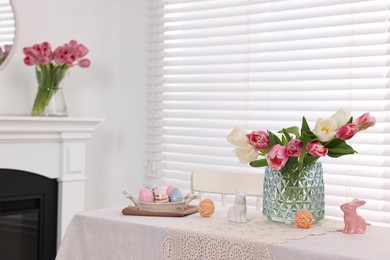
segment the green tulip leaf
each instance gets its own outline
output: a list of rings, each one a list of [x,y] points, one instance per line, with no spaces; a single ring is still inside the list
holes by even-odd
[[[286,138],[287,142],[286,143],[291,140],[291,136],[289,134],[286,130],[287,129],[282,128],[284,129],[282,130],[284,135]]]
[[[250,162],[250,166],[255,167],[263,167],[268,165],[267,160],[265,159],[260,159],[258,160],[257,160]]]
[[[295,135],[296,139],[299,139],[300,137],[299,128],[295,126],[291,126],[293,127],[289,127],[282,130],[278,131],[278,133],[283,133],[288,132],[286,133],[291,134]]]
[[[268,131],[269,137],[269,146],[267,147],[272,147],[277,144],[283,145],[281,144],[283,144],[281,140],[280,141],[279,137],[274,134],[270,131]]]
[[[302,118],[301,134],[302,136],[305,131],[310,131],[310,128],[305,117]]]
[[[356,151],[343,140],[340,140],[336,142],[338,144],[331,147],[328,147],[328,156],[335,158],[339,157],[344,155],[357,153]]]

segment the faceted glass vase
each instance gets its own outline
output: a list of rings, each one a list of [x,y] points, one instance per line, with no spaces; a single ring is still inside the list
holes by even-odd
[[[324,213],[325,199],[324,190],[323,171],[321,163],[318,162],[313,164],[288,164],[280,170],[273,170],[267,166],[265,170],[263,197],[263,215],[272,220],[289,224],[294,223],[295,214],[301,210],[308,210],[313,216],[313,221],[318,221],[324,217]]]

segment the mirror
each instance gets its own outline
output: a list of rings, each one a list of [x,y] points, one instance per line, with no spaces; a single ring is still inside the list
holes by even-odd
[[[13,9],[11,2],[11,0],[0,0],[0,68],[9,57],[9,53],[10,53],[14,42],[15,32],[15,21]]]

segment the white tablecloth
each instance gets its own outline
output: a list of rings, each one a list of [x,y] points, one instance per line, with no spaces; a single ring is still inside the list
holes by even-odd
[[[161,217],[126,216],[121,214],[121,208],[111,208],[89,211],[77,214],[72,220],[59,249],[56,260],[153,260],[163,259],[162,252],[162,243],[168,234],[167,228],[203,219],[197,214],[179,218]],[[390,228],[369,226],[365,235],[347,235],[340,232],[317,236],[312,236],[299,240],[292,240],[286,243],[269,245],[268,247],[274,260],[283,259],[299,260],[310,259],[320,260],[324,259],[341,260],[353,259],[358,260],[390,260],[390,247],[388,243],[390,236]],[[218,210],[213,218],[226,218],[226,209]]]

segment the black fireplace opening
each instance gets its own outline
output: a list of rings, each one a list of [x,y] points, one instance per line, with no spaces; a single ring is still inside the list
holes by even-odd
[[[51,260],[55,259],[56,254],[57,222],[58,184],[57,179],[52,179],[33,173],[23,171],[8,169],[0,169],[0,259],[13,260]]]

